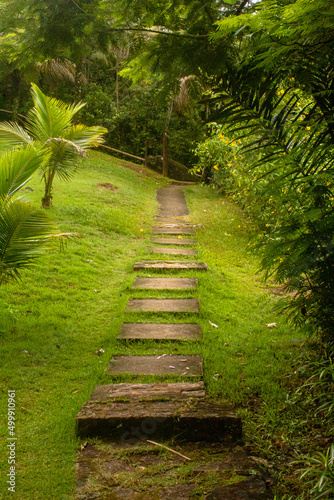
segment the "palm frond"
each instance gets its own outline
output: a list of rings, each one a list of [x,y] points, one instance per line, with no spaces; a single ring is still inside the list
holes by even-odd
[[[45,74],[47,77],[57,79],[68,80],[74,83],[75,79],[75,64],[67,59],[63,60],[57,59],[51,59],[53,58],[45,60],[43,63],[38,63],[37,67],[41,73]]]
[[[12,147],[20,146],[26,144],[32,144],[33,140],[27,132],[18,124],[14,122],[0,122],[0,142]]]
[[[27,183],[33,174],[42,164],[45,159],[45,152],[42,152],[41,149],[37,149],[29,145],[26,149],[19,149],[3,154],[0,158],[0,196],[4,196],[11,197]]]
[[[0,200],[0,285],[12,278],[19,278],[20,274],[20,269],[31,265],[38,256],[45,252],[50,241],[57,239],[65,239],[76,235],[69,233],[60,233],[57,229],[55,225],[45,211],[38,210],[30,204],[19,199],[9,199],[3,196]]]
[[[49,176],[57,175],[60,179],[68,181],[72,178],[77,168],[79,158],[86,154],[85,150],[69,140],[61,138],[54,138],[49,140],[46,144],[50,153],[50,160],[43,166],[42,171]]]
[[[68,105],[54,98],[51,98],[43,94],[43,93],[36,85],[32,84],[32,92],[34,103],[34,108],[30,110],[28,114],[27,129],[35,139],[44,142],[53,137],[62,137],[66,131],[71,125],[71,121],[73,117],[85,104],[83,103],[75,105]]]
[[[97,126],[95,127],[88,127],[84,125],[80,124],[78,125],[74,125],[66,131],[63,137],[83,149],[87,149],[93,147],[97,147],[104,142],[103,134],[105,134],[109,131],[106,128]]]

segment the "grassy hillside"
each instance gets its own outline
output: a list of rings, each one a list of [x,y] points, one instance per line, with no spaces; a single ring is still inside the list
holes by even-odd
[[[7,389],[16,389],[17,429],[17,499],[68,499],[74,485],[75,451],[77,447],[74,425],[74,417],[97,383],[113,351],[112,342],[118,332],[127,300],[122,291],[131,280],[133,260],[146,248],[143,235],[147,235],[156,210],[155,191],[166,181],[157,175],[146,176],[137,171],[122,167],[117,161],[103,154],[93,152],[83,163],[72,183],[55,183],[54,206],[49,212],[63,231],[74,231],[81,234],[81,238],[71,240],[61,252],[58,247],[40,259],[34,268],[23,273],[21,282],[0,289],[0,364],[1,396],[1,438],[7,439],[6,418]],[[39,206],[43,190],[37,175],[28,187],[35,191],[25,190],[27,197]],[[1,448],[1,464],[0,491],[6,491],[7,450]],[[114,191],[98,185],[107,183],[116,186]],[[107,352],[101,356],[95,354],[100,348]]]
[[[114,354],[201,353],[204,357],[205,380],[208,392],[214,397],[232,400],[246,418],[246,439],[255,438],[258,422],[250,418],[251,407],[257,405],[260,416],[266,413],[273,426],[270,432],[277,433],[281,423],[280,406],[285,399],[286,387],[283,377],[298,354],[300,342],[283,317],[273,313],[276,298],[256,274],[257,260],[246,251],[249,234],[247,222],[238,209],[209,188],[192,185],[185,190],[191,213],[188,219],[201,224],[197,231],[199,259],[208,263],[208,273],[202,273],[196,296],[200,296],[203,342],[196,344],[141,342],[120,343],[116,341],[127,301],[134,294],[129,289],[134,278],[132,267],[134,261],[147,256],[145,252],[156,209],[155,191],[167,181],[157,174],[146,172],[138,167],[134,170],[123,166],[129,164],[95,152],[89,154],[71,183],[55,183],[54,207],[49,211],[63,231],[76,231],[82,236],[70,241],[61,252],[57,247],[41,258],[33,269],[24,272],[20,283],[13,283],[0,289],[0,338],[1,438],[6,440],[8,434],[6,416],[7,390],[16,390],[17,428],[17,496],[20,500],[71,499],[75,488],[75,454],[80,443],[75,434],[75,416],[96,385],[110,381],[103,371]],[[37,175],[24,193],[39,205],[43,190]],[[6,491],[7,450],[2,448],[0,458],[1,469],[0,491]],[[127,315],[127,321],[143,321],[141,314]],[[175,292],[155,292],[157,297],[175,296]],[[164,316],[146,315],[149,321],[162,321]],[[135,297],[152,296],[152,292],[137,291]],[[260,447],[266,438],[260,431],[257,438]],[[180,297],[194,296],[193,292],[177,292]],[[188,315],[181,319],[191,322],[198,319]],[[169,320],[179,322],[181,317],[175,316]],[[267,327],[272,323],[277,323],[277,327]]]

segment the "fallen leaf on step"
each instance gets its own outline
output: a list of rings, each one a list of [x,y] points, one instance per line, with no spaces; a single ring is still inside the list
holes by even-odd
[[[272,323],[265,325],[269,328],[276,328],[277,327],[277,323]]]

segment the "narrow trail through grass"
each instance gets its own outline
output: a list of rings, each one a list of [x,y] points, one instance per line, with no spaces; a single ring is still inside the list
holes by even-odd
[[[207,391],[216,398],[231,400],[246,415],[252,405],[265,406],[275,428],[279,422],[279,404],[284,400],[286,389],[283,377],[298,354],[297,334],[287,325],[284,317],[273,312],[276,299],[256,274],[258,261],[246,251],[249,233],[247,222],[238,208],[207,187],[191,186],[186,188],[186,199],[191,212],[188,220],[202,225],[196,231],[198,261],[208,263],[208,271],[201,273],[198,290],[174,291],[131,290],[134,262],[145,257],[156,207],[155,190],[167,182],[161,176],[151,173],[147,176],[139,167],[134,170],[124,167],[125,163],[99,153],[90,153],[72,183],[55,185],[54,207],[49,211],[62,230],[79,232],[83,237],[68,242],[64,251],[54,250],[40,259],[34,269],[24,271],[22,283],[13,283],[0,289],[0,342],[1,424],[0,435],[3,443],[7,437],[6,405],[8,389],[15,389],[17,402],[17,499],[74,499],[76,451],[81,442],[76,438],[74,418],[97,384],[110,383],[110,377],[103,372],[113,355],[155,354],[163,349],[166,354],[202,354],[204,358],[204,374]],[[132,341],[116,341],[129,297],[171,298],[199,297],[201,306],[200,320],[204,336],[201,343],[180,342]],[[2,446],[0,457],[0,491],[6,491],[7,450]],[[27,191],[27,196],[39,205],[43,187],[36,176],[28,186],[35,191]],[[145,314],[145,322],[165,322],[166,315]],[[127,313],[126,322],[144,322],[140,313]],[[192,323],[199,321],[195,315],[183,314],[181,321]],[[168,322],[180,322],[180,315],[168,315]],[[199,274],[189,269],[182,276],[193,277]],[[156,377],[143,377],[136,381],[152,382]],[[158,275],[172,278],[175,274],[169,271]],[[140,276],[156,275],[141,270]],[[267,328],[269,323],[277,323],[277,328]],[[245,432],[252,432],[252,426],[247,424]],[[174,376],[164,380],[179,381]]]

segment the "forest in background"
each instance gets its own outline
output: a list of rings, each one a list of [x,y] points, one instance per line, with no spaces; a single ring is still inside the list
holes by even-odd
[[[320,331],[322,339],[332,342],[334,318],[333,176],[334,160],[333,86],[334,8],[329,0],[236,1],[203,0],[156,2],[147,0],[110,2],[103,0],[7,1],[1,3],[0,79],[1,83],[0,105],[2,119],[21,122],[32,105],[31,82],[38,84],[47,95],[69,103],[85,101],[86,105],[76,116],[76,120],[88,125],[101,126],[107,128],[106,141],[109,146],[142,156],[146,139],[160,140],[165,127],[169,128],[171,156],[232,197],[252,216],[259,233],[252,245],[263,254],[262,264],[266,274],[284,285],[291,298],[287,306],[294,321],[305,325],[312,334]]]
[[[305,370],[309,377],[306,387],[310,390],[319,415],[329,422],[333,422],[334,260],[334,180],[334,123],[333,119],[334,99],[334,7],[331,0],[169,0],[165,1],[141,0],[4,0],[0,6],[0,119],[25,123],[25,117],[32,106],[31,83],[37,84],[46,95],[71,103],[86,102],[75,119],[88,126],[100,126],[108,129],[106,140],[108,145],[139,156],[143,155],[146,139],[160,140],[165,127],[169,128],[171,157],[192,169],[206,182],[233,198],[253,221],[256,237],[248,245],[261,256],[263,270],[267,277],[281,285],[286,294],[282,301],[282,309],[317,342],[316,357],[305,361]],[[334,449],[328,446],[323,455],[327,469],[332,471],[322,483],[334,489],[333,471]],[[325,498],[322,489],[315,498]]]

